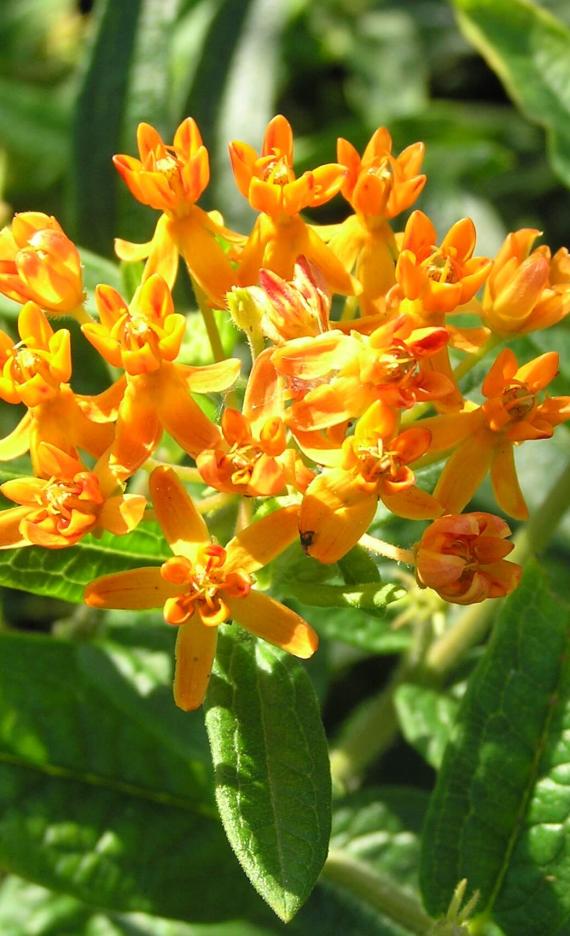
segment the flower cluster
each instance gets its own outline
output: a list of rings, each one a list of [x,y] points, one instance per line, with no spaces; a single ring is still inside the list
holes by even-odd
[[[503,342],[559,322],[570,310],[570,256],[534,244],[540,232],[527,228],[509,234],[495,258],[475,257],[476,231],[470,218],[459,220],[440,240],[429,217],[415,209],[399,231],[392,220],[412,206],[424,187],[423,144],[417,143],[395,156],[387,129],[377,129],[361,156],[347,140],[339,139],[336,162],[295,175],[291,125],[280,115],[267,126],[260,153],[241,141],[229,144],[237,187],[257,214],[249,235],[227,229],[219,212],[206,212],[196,204],[209,182],[209,157],[196,124],[190,117],[179,126],[171,146],[149,124],[138,127],[139,158],[118,154],[114,164],[135,198],[161,213],[150,243],[115,242],[122,261],[145,261],[141,282],[130,302],[105,283],[96,289],[97,320],[86,314],[80,255],[55,219],[36,212],[21,213],[0,234],[0,292],[21,303],[17,340],[0,331],[0,399],[25,406],[26,414],[0,445],[0,459],[9,460],[30,452],[33,476],[7,481],[0,490],[15,506],[0,512],[0,548],[31,545],[65,549],[89,534],[131,532],[151,509],[174,553],[165,563],[102,577],[88,584],[85,601],[96,608],[164,608],[165,621],[178,628],[175,699],[186,710],[202,704],[215,651],[217,625],[232,618],[253,633],[305,659],[317,648],[317,635],[299,615],[255,588],[254,573],[298,539],[307,554],[325,565],[337,562],[368,532],[380,503],[396,516],[424,522],[415,548],[400,555],[415,565],[418,585],[435,589],[446,601],[467,604],[508,594],[517,584],[521,568],[506,559],[513,547],[507,522],[489,513],[463,512],[488,473],[498,505],[505,514],[522,521],[528,513],[515,471],[514,448],[524,442],[551,437],[556,425],[570,417],[570,398],[547,393],[559,365],[554,350],[523,364]],[[275,498],[274,509],[252,524],[241,509],[235,537],[224,547],[212,540],[202,516],[213,497],[193,503],[176,468],[183,459],[191,459],[193,476],[227,500]],[[187,322],[171,299],[180,259],[184,260],[212,341],[215,361],[200,367],[181,362]],[[59,326],[61,316],[73,315],[116,379],[98,396],[79,395],[71,387],[70,331]],[[236,386],[242,361],[222,356],[214,311],[230,316],[249,341],[252,360],[243,396]],[[147,495],[127,491],[130,478],[151,464],[164,431],[178,444],[180,460],[152,469]],[[348,215],[342,223],[320,227],[301,215],[339,195],[349,204]],[[459,379],[492,351],[479,402],[464,397]],[[198,400],[204,394],[226,394],[219,420],[213,421]],[[423,465],[442,463],[434,490],[426,490],[416,473]]]

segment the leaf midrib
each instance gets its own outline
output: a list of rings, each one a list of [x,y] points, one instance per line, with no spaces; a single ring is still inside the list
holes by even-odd
[[[128,795],[144,801],[199,814],[217,821],[217,813],[216,809],[199,800],[192,800],[163,791],[152,790],[127,781],[118,780],[90,771],[81,771],[75,770],[55,764],[47,763],[38,764],[4,751],[0,751],[0,763],[37,772],[52,778],[78,783]]]
[[[560,656],[560,667],[556,687],[556,702],[549,705],[546,713],[527,782],[506,848],[501,866],[498,872],[496,882],[483,913],[489,915],[492,911],[510,866],[510,861],[520,833],[523,826],[528,807],[537,779],[540,765],[548,739],[550,727],[556,711],[560,703],[559,690],[564,683],[570,666],[570,656],[568,652],[570,644],[570,634],[567,632],[564,650]],[[570,918],[570,913],[567,913],[564,920]]]

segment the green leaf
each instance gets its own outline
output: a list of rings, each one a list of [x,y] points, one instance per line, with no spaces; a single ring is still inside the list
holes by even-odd
[[[428,802],[428,794],[424,791],[410,787],[387,786],[369,789],[345,796],[335,804],[332,823],[331,846],[369,863],[375,869],[391,875],[395,881],[417,891],[418,885],[417,876],[419,857],[419,839]]]
[[[217,803],[228,838],[243,868],[255,887],[280,918],[287,921],[293,917],[313,889],[327,854],[330,828],[331,783],[326,741],[313,688],[301,665],[289,655],[227,626],[220,633],[216,663],[207,698],[206,724],[214,761]]]
[[[430,922],[422,909],[418,893],[417,873],[420,847],[419,840],[428,797],[425,792],[413,788],[393,787],[378,787],[352,794],[342,799],[334,806],[331,842],[331,863],[325,867],[325,875],[365,896],[379,913],[387,934],[394,936],[427,932]]]
[[[457,713],[459,702],[448,693],[427,687],[410,684],[403,684],[397,688],[395,696],[396,709],[401,729],[405,738],[425,759],[435,770],[439,769]]]
[[[296,936],[313,936],[320,933],[342,932],[354,936],[394,936],[393,931],[385,928],[368,908],[344,892],[327,884],[318,885],[307,904],[293,922],[287,925],[281,923],[268,912],[261,923],[238,920],[200,924],[178,922],[143,913],[106,913],[68,895],[58,894],[10,875],[0,885],[0,931],[3,936],[272,936],[276,933],[287,933]]]
[[[134,130],[138,121],[145,120],[170,134],[173,122],[169,106],[169,58],[172,29],[178,10],[178,0],[125,0],[119,4],[111,0],[102,0],[96,7],[97,26],[76,106],[73,139],[75,173],[72,180],[72,207],[75,239],[99,253],[110,254],[114,234],[145,240],[152,230],[154,223],[153,213],[120,189],[122,185],[112,163],[113,154],[135,150]],[[125,225],[117,229],[119,198],[125,212]]]
[[[207,207],[222,208],[225,218],[232,225],[250,225],[253,214],[246,201],[237,191],[227,156],[227,144],[232,138],[242,139],[244,127],[247,127],[248,142],[258,148],[266,124],[273,115],[280,69],[280,37],[288,11],[288,4],[265,0],[243,0],[239,3],[229,0],[221,0],[208,24],[207,31],[200,47],[187,97],[186,111],[194,115],[202,131],[211,156],[213,182],[205,194],[204,203]]]
[[[10,157],[9,174],[12,186],[23,191],[27,200],[33,192],[43,191],[52,185],[65,173],[68,161],[68,130],[70,115],[70,97],[66,89],[51,90],[48,94],[45,88],[16,80],[12,74],[9,78],[0,77],[0,138]]]
[[[547,12],[528,0],[452,0],[458,15],[459,24],[466,37],[480,52],[505,85],[506,90],[528,119],[543,126],[547,131],[553,168],[566,185],[570,185],[570,29]]]
[[[100,575],[138,567],[159,564],[166,560],[171,555],[157,527],[145,524],[131,533],[120,537],[105,532],[99,539],[89,534],[73,547],[59,550],[50,550],[34,546],[0,551],[0,585],[82,604],[85,585]]]
[[[318,607],[338,607],[379,612],[384,612],[389,605],[405,596],[407,591],[400,585],[394,584],[381,585],[374,583],[355,584],[339,586],[313,583],[290,586],[290,590],[295,598],[305,604]]]
[[[409,647],[411,638],[409,628],[394,628],[392,620],[386,616],[384,621],[367,612],[346,608],[307,608],[303,605],[297,605],[297,610],[304,615],[321,636],[331,640],[337,640],[369,653],[390,654],[401,652]]]
[[[544,575],[534,563],[527,568],[522,584],[503,606],[487,651],[471,678],[444,760],[427,818],[423,842],[422,885],[429,911],[443,913],[459,880],[467,877],[470,890],[480,890],[479,911],[492,915],[505,932],[525,936],[553,936],[567,931],[570,919],[570,867],[567,824],[570,816],[570,789],[567,782],[570,760],[570,700],[569,609],[549,593]]]
[[[117,911],[140,911],[194,921],[213,921],[257,914],[264,907],[247,885],[225,841],[211,794],[211,773],[200,713],[182,714],[172,703],[170,684],[171,655],[144,630],[145,650],[109,642],[93,645],[20,635],[0,634],[0,867],[44,886],[66,892],[97,906]]]

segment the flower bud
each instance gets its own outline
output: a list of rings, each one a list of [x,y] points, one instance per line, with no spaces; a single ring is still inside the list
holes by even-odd
[[[18,302],[32,301],[48,312],[54,314],[72,314],[80,308],[84,298],[81,261],[78,250],[65,234],[54,218],[38,212],[25,212],[15,216],[11,226],[0,231],[0,292]]]
[[[486,513],[475,512],[459,515],[447,515],[435,520],[425,531],[416,548],[416,571],[420,586],[433,588],[441,597],[450,602],[460,604],[472,604],[491,598],[503,597],[513,591],[520,581],[521,567],[504,559],[515,546],[505,539],[510,535],[510,528],[501,518]]]

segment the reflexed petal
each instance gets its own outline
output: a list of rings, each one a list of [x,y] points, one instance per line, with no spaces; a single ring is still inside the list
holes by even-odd
[[[236,277],[224,252],[208,229],[207,216],[199,207],[193,206],[187,216],[182,219],[170,222],[169,229],[181,254],[186,262],[191,275],[215,307],[225,306],[225,295],[236,282]]]
[[[387,508],[394,514],[403,518],[420,520],[438,518],[443,512],[443,508],[440,502],[427,492],[417,487],[413,486],[403,491],[391,494],[381,490],[380,497]]]
[[[169,544],[176,555],[194,557],[196,550],[189,545],[208,543],[210,539],[207,527],[196,507],[172,468],[158,467],[151,473],[149,487],[157,519]]]
[[[146,499],[143,495],[127,494],[114,496],[107,499],[97,518],[97,526],[107,530],[117,535],[123,535],[129,532],[137,526],[143,518],[146,505]]]
[[[140,610],[160,608],[168,598],[180,593],[180,588],[167,583],[162,577],[160,567],[154,566],[135,569],[100,577],[92,582],[86,587],[84,597],[85,603],[92,607],[113,609]]]
[[[114,243],[115,252],[119,259],[129,262],[136,262],[147,258],[150,252],[153,241],[149,241],[141,244],[130,242],[120,238],[115,238]]]
[[[4,497],[20,505],[37,507],[37,498],[46,487],[47,482],[41,478],[29,477],[22,477],[9,480],[0,485],[0,490]]]
[[[176,647],[176,662],[174,684],[174,699],[178,707],[185,711],[191,711],[200,707],[204,700],[215,655],[217,639],[217,627],[205,626],[196,613],[192,619],[180,625],[177,636]]]
[[[30,512],[30,507],[24,506],[10,508],[0,511],[0,549],[10,548],[24,546],[28,545],[29,543],[25,536],[20,533],[20,525]]]
[[[291,505],[278,510],[253,523],[234,537],[227,545],[227,556],[225,568],[229,571],[233,569],[240,570],[250,573],[266,565],[292,543],[299,536],[299,527],[298,523],[299,505]]]
[[[476,434],[465,440],[450,458],[435,488],[434,495],[441,503],[447,512],[452,514],[460,513],[476,492],[488,471],[491,463],[493,452],[493,441],[487,432]]]
[[[8,461],[18,457],[24,454],[29,450],[30,444],[30,429],[32,418],[29,410],[13,430],[6,436],[0,440],[0,461]]]
[[[196,367],[186,366],[184,371],[189,389],[193,392],[201,393],[208,392],[218,392],[226,390],[233,384],[239,375],[241,366],[240,360],[236,358],[230,358],[213,364]]]
[[[331,469],[318,476],[309,486],[302,501],[299,525],[302,545],[308,554],[323,563],[335,563],[350,550],[367,530],[374,517],[378,499],[373,485],[364,488],[357,477],[342,469]]]
[[[310,658],[318,646],[318,635],[300,615],[265,594],[252,590],[243,598],[225,598],[233,616],[238,623],[252,633],[302,659]]]
[[[528,519],[528,510],[518,480],[515,466],[513,444],[505,438],[495,449],[491,466],[491,480],[494,492],[498,505],[510,516],[523,520]]]

